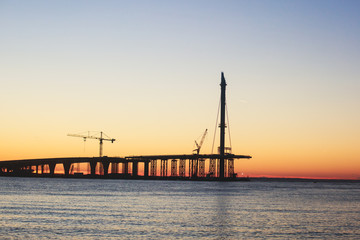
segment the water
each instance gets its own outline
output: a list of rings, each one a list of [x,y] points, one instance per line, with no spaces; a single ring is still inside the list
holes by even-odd
[[[360,183],[339,182],[265,181],[235,182],[197,182],[124,180],[13,178],[0,177],[0,239],[259,239],[360,239]]]

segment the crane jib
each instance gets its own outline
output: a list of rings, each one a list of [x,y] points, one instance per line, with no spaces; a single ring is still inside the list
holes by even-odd
[[[68,134],[68,136],[76,137],[80,137],[84,139],[85,142],[87,138],[92,139],[100,140],[99,141],[100,147],[99,152],[99,156],[102,157],[103,149],[103,141],[111,141],[112,144],[116,139],[110,138],[104,138],[103,135],[107,135],[102,132],[100,132],[100,137],[92,135],[91,136],[89,131],[88,134],[89,135],[75,134]],[[99,134],[98,132],[97,134]]]

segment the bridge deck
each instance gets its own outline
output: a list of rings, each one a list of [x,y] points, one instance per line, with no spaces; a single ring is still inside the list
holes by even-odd
[[[90,175],[95,177],[96,173],[96,167],[102,166],[103,175],[118,174],[118,164],[122,163],[125,175],[131,175],[131,178],[138,177],[138,164],[143,163],[143,167],[144,177],[169,177],[168,172],[168,162],[171,162],[171,176],[185,177],[185,165],[189,167],[188,176],[198,177],[201,167],[203,177],[205,167],[204,163],[199,165],[199,161],[205,160],[207,159],[211,161],[221,158],[220,154],[184,154],[182,155],[153,155],[137,156],[115,157],[81,157],[59,158],[26,159],[18,160],[0,161],[0,174],[8,176],[20,176],[39,175],[38,167],[41,166],[41,175],[45,174],[54,176],[56,165],[61,164],[63,167],[65,176],[69,176],[71,172],[71,168],[72,164],[83,163],[89,163],[90,171]],[[252,156],[229,154],[225,154],[223,158],[230,162],[234,160],[243,158],[248,159]],[[157,160],[160,160],[161,164],[160,169],[160,176],[157,173]],[[48,166],[49,172],[44,171],[44,166]],[[109,171],[110,163],[112,167],[110,174]],[[129,163],[132,166],[130,174]],[[184,161],[188,162],[187,165]]]

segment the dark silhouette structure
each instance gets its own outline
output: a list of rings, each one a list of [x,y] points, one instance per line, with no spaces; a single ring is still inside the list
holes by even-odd
[[[220,119],[221,117],[220,126],[220,160],[219,158],[220,164],[220,179],[223,179],[225,176],[225,166],[224,168],[225,162],[225,130],[226,126],[225,119],[226,99],[226,83],[223,72],[221,74],[221,85],[220,83],[221,89],[221,112]]]
[[[75,177],[98,178],[118,178],[141,179],[159,179],[202,180],[219,180],[221,181],[248,180],[248,178],[237,178],[234,172],[234,160],[244,158],[248,159],[252,156],[242,155],[236,155],[231,153],[225,152],[225,148],[226,108],[226,81],[223,73],[221,73],[221,92],[220,139],[219,154],[200,154],[197,152],[193,154],[175,155],[156,155],[142,156],[114,157],[102,157],[102,140],[116,141],[113,139],[103,139],[101,134],[100,141],[100,157],[96,157],[90,158],[86,157],[82,158],[57,158],[35,159],[4,161],[0,161],[0,175],[5,176],[49,177]],[[73,169],[74,164],[82,164],[86,163],[90,170],[85,174],[82,172],[74,172]],[[55,173],[55,169],[58,164],[62,166],[62,173]],[[205,173],[205,161],[209,161],[209,172]],[[139,174],[139,164],[143,165],[142,174]],[[168,169],[169,161],[171,163],[170,176]],[[218,161],[218,168],[216,172],[216,161]],[[160,161],[160,167],[157,166]],[[96,172],[97,166],[99,170]],[[121,171],[119,166],[122,166]],[[188,171],[185,170],[188,166]]]
[[[99,140],[99,157],[102,157],[103,155],[103,141],[111,141],[112,144],[116,139],[110,138],[104,133],[101,131],[99,136],[92,135],[91,136],[89,131],[87,135],[73,134],[68,134],[68,136],[76,137],[80,137],[84,139],[85,142],[86,140],[87,139],[94,139]]]

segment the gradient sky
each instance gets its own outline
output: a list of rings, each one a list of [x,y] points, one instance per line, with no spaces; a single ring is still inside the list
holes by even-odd
[[[90,139],[84,144],[81,138],[73,138],[65,135],[89,131],[101,131],[118,140],[114,144],[104,143],[104,155],[113,156],[192,153],[194,142],[208,128],[209,132],[202,151],[210,154],[220,94],[220,73],[224,72],[228,84],[227,95],[233,153],[253,156],[252,160],[241,160],[236,163],[236,172],[252,176],[283,176],[333,178],[360,178],[360,1],[305,1],[111,1],[10,1],[0,0],[0,160],[98,155],[98,142]]]

